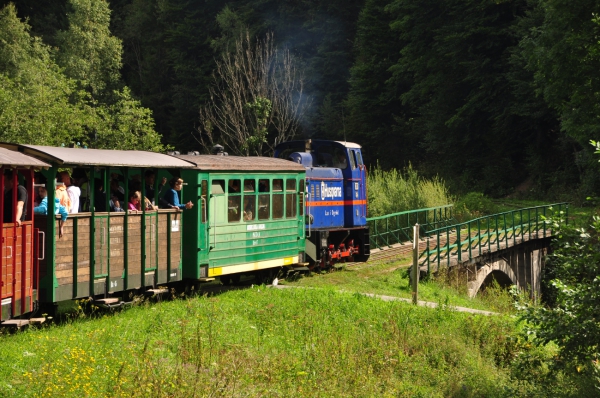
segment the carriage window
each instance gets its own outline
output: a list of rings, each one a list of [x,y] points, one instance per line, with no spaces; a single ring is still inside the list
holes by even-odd
[[[255,186],[255,181],[254,179],[248,180],[250,179],[246,179],[245,181],[244,179],[244,192],[254,192],[256,191]]]
[[[244,221],[251,221],[256,219],[255,212],[255,207],[256,195],[252,194],[253,195],[245,195],[244,198],[244,206],[243,217]]]
[[[299,204],[299,210],[300,216],[303,216],[304,214],[304,193],[305,187],[304,189],[305,184],[304,180],[300,180],[299,189],[300,196],[299,199],[300,199]]]
[[[260,179],[259,182],[258,208],[258,220],[268,220],[270,216],[270,181],[267,179]]]
[[[211,193],[215,195],[220,194],[224,194],[225,191],[224,190],[225,185],[224,180],[213,180],[211,186]]]
[[[283,218],[284,203],[283,186],[283,179],[274,179],[273,182],[273,190],[272,207],[273,205],[272,215],[273,219],[279,219]]]
[[[240,179],[233,179],[228,181],[228,222],[239,222],[241,219],[241,208],[242,198],[240,192]]]
[[[240,180],[238,179],[233,179],[228,181],[228,193],[240,193]]]
[[[286,218],[295,218],[297,210],[296,208],[297,200],[296,185],[296,181],[289,178],[286,182],[286,193],[285,197],[286,201]]]

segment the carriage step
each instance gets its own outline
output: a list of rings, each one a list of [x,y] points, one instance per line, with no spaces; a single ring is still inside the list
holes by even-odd
[[[210,282],[215,280],[215,278],[199,278],[198,281],[203,282]]]
[[[165,288],[159,288],[155,289],[149,289],[144,292],[145,297],[146,296],[150,296],[150,297],[166,293],[170,292],[169,291],[169,289]]]
[[[107,308],[112,308],[119,307],[123,304],[119,298],[103,298],[101,299],[96,299],[92,301],[92,304],[100,307]]]
[[[311,270],[309,268],[305,266],[300,266],[302,267],[292,267],[293,271],[307,271]]]
[[[12,320],[7,320],[1,323],[0,324],[1,327],[13,327],[18,329],[24,326],[26,326],[30,324],[30,320],[20,319],[10,319]]]
[[[42,317],[40,318],[30,318],[29,320],[32,325],[36,325],[40,324],[45,323],[46,319],[47,318]]]

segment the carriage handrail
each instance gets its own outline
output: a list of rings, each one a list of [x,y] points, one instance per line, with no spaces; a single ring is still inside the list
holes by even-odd
[[[568,202],[561,202],[552,204],[528,207],[480,217],[460,223],[441,227],[427,231],[425,235],[427,241],[426,248],[419,253],[420,266],[427,266],[427,272],[431,272],[431,264],[437,265],[438,271],[443,262],[450,266],[450,258],[455,255],[458,262],[469,260],[482,254],[482,247],[489,252],[500,248],[503,242],[507,247],[511,239],[515,245],[517,238],[548,237],[554,234],[552,223],[548,219],[555,214],[560,217],[558,221],[568,223]]]
[[[412,242],[412,229],[415,223],[420,223],[420,236],[424,236],[425,232],[444,225],[452,225],[456,223],[453,214],[453,204],[413,210],[404,211],[381,216],[367,218],[367,222],[370,230],[370,240],[371,248],[379,248],[390,247],[395,244],[403,244],[407,242]]]

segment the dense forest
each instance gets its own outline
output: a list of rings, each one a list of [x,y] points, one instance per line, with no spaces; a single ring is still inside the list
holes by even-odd
[[[456,192],[477,190],[500,197],[515,192],[557,198],[566,194],[582,198],[598,191],[600,183],[590,140],[597,139],[600,126],[600,43],[600,1],[520,0],[327,0],[109,0],[18,0],[0,2],[0,130],[3,141],[17,140],[53,144],[76,144],[103,147],[162,149],[167,145],[179,150],[208,150],[199,109],[224,98],[214,95],[215,88],[223,90],[215,70],[247,32],[250,44],[271,35],[274,48],[289,52],[302,87],[304,112],[296,114],[298,125],[286,133],[297,136],[355,141],[363,145],[366,161],[387,168],[401,168],[410,164],[427,175],[441,175]],[[273,142],[276,128],[267,119],[269,113],[282,112],[257,100],[246,107],[260,117],[252,130]],[[256,147],[268,156],[270,145]]]

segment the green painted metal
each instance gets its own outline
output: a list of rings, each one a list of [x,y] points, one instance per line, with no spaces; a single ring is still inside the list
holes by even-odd
[[[268,268],[275,268],[285,265],[292,265],[291,260],[304,251],[304,219],[300,211],[301,183],[305,178],[304,172],[294,171],[252,172],[183,170],[181,175],[188,184],[184,193],[183,203],[192,200],[194,204],[193,209],[185,211],[185,222],[183,240],[184,265],[182,274],[187,278],[201,278],[202,267],[208,267],[205,276],[211,277]],[[269,195],[269,210],[274,208],[273,197],[277,195],[289,195],[289,200],[283,199],[283,217],[274,219],[272,211],[267,218],[258,216],[260,205],[265,204],[258,199],[262,195]],[[271,180],[270,187],[274,179],[292,180],[296,183],[294,191],[266,192],[259,191],[259,180]],[[245,220],[240,216],[238,221],[229,221],[228,212],[232,211],[231,199],[239,197],[240,213],[247,204],[246,199],[251,200],[253,205],[253,219]],[[254,181],[255,191],[228,194],[229,180]],[[295,215],[288,214],[286,206],[295,206]]]
[[[55,221],[52,216],[46,217],[45,235],[45,255],[47,266],[47,271],[41,275],[39,285],[39,297],[42,302],[56,302],[56,294],[55,290],[58,286],[58,282],[56,278],[56,265],[53,260],[56,252],[56,238]],[[55,178],[58,168],[54,166],[46,170],[42,169],[40,172],[47,180],[46,184],[49,210],[51,202],[54,204],[56,184]]]
[[[442,227],[455,224],[456,221],[453,215],[453,205],[445,205],[441,206],[400,212],[383,216],[367,218],[367,222],[370,230],[370,239],[371,249],[376,248],[386,248],[399,243],[412,242],[412,228],[417,222],[420,226],[420,236],[424,236],[428,231]]]
[[[443,265],[450,265],[451,257],[455,256],[459,262],[470,260],[482,254],[482,247],[487,252],[500,249],[503,242],[509,244],[511,240],[516,244],[516,239],[525,237],[531,239],[532,235],[545,237],[553,235],[552,224],[548,219],[558,217],[559,222],[568,223],[568,203],[563,202],[553,204],[524,208],[490,215],[470,220],[466,222],[445,226],[428,231],[425,235],[427,241],[426,248],[419,253],[420,266],[427,266],[427,272],[431,271],[432,265],[436,267],[436,271]],[[431,247],[434,242],[436,247]]]

